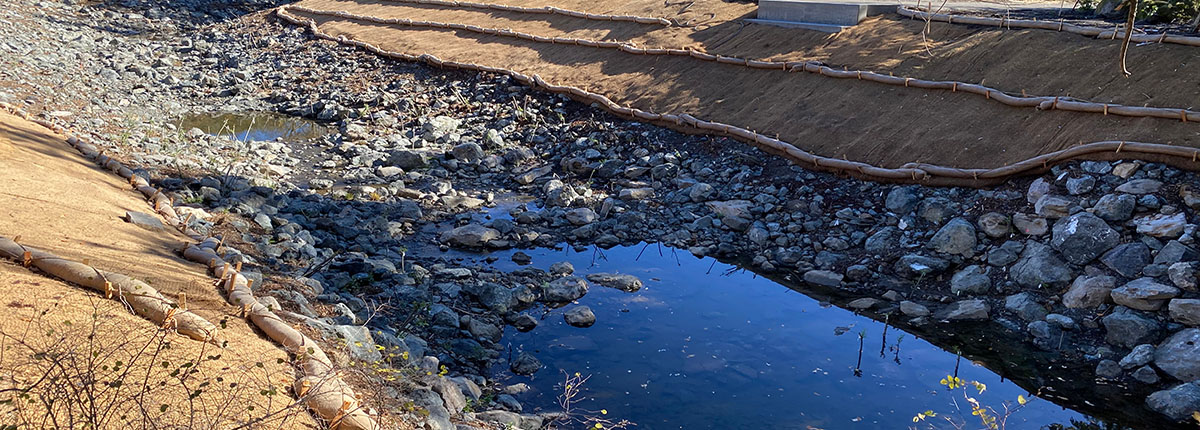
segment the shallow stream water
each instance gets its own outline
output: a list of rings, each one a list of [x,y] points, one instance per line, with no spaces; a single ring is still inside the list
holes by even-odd
[[[525,382],[534,389],[518,398],[527,406],[555,410],[565,373],[590,375],[580,407],[636,422],[638,429],[880,429],[929,428],[928,423],[913,424],[914,415],[930,409],[940,415],[930,422],[943,424],[946,416],[981,429],[961,391],[947,389],[938,382],[948,375],[987,384],[984,394],[970,388],[966,393],[1002,413],[1005,401],[1015,408],[1017,398],[1034,394],[983,366],[887,324],[820,301],[771,280],[709,258],[697,259],[687,252],[652,245],[601,250],[524,250],[533,257],[533,266],[544,269],[558,261],[571,261],[578,276],[599,272],[622,272],[640,277],[646,285],[634,294],[595,285],[577,304],[590,306],[598,321],[588,329],[566,325],[561,314],[575,305],[546,311],[538,328],[523,334],[508,326],[503,342],[513,351],[531,351],[546,367],[532,377],[513,377],[508,383]],[[1058,423],[1069,429],[1073,422],[1088,422],[1094,419],[1043,399],[1035,399],[1007,418],[1007,429],[1041,429]],[[512,251],[489,253],[501,269],[519,268],[510,259]],[[501,365],[493,373],[512,375]]]
[[[180,119],[178,125],[180,129],[186,131],[196,127],[209,135],[224,136],[243,141],[272,141],[278,139],[289,141],[302,141],[320,137],[328,134],[329,130],[317,122],[303,118],[267,112],[239,112],[237,113],[209,113],[190,115]]]

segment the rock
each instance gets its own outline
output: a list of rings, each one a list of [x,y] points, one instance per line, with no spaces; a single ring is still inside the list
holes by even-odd
[[[567,221],[576,226],[580,226],[592,223],[597,219],[597,215],[591,208],[578,208],[566,212],[564,216]]]
[[[518,375],[528,376],[532,375],[542,368],[542,364],[538,359],[528,352],[521,352],[511,365],[509,369]]]
[[[521,424],[521,415],[517,413],[503,410],[488,410],[490,411],[478,412],[474,415],[479,420],[499,424],[505,429],[519,429]]]
[[[1075,177],[1067,179],[1065,186],[1070,195],[1078,195],[1088,193],[1094,189],[1096,181],[1095,177],[1089,176],[1082,176],[1080,177]]]
[[[500,342],[503,332],[499,327],[485,322],[477,318],[469,318],[465,316],[461,318],[466,321],[466,328],[470,334],[478,340],[493,343]]]
[[[941,225],[947,217],[958,212],[956,204],[945,198],[937,197],[924,199],[919,206],[917,212],[918,216],[935,225]]]
[[[1143,366],[1132,373],[1132,377],[1136,380],[1145,384],[1155,384],[1159,382],[1160,378],[1156,371],[1149,366]]]
[[[1167,238],[1172,239],[1179,238],[1183,232],[1186,224],[1186,218],[1183,212],[1179,212],[1171,215],[1157,214],[1138,218],[1134,221],[1138,233],[1160,238]]]
[[[387,162],[390,165],[398,167],[407,171],[422,169],[428,166],[428,162],[424,154],[420,152],[408,150],[397,150],[390,153]]]
[[[949,262],[941,259],[914,254],[911,254],[900,257],[894,265],[894,269],[898,274],[907,278],[917,278],[939,273],[945,271],[949,266]]]
[[[836,287],[842,284],[843,279],[843,275],[834,272],[823,270],[811,270],[806,272],[803,276],[804,281],[813,284],[830,287]]]
[[[461,413],[467,406],[467,401],[460,387],[452,381],[446,378],[433,378],[430,384],[431,388],[441,396],[447,411],[453,414]]]
[[[879,254],[893,251],[897,247],[902,234],[900,230],[894,227],[889,226],[879,230],[867,238],[864,244],[864,248],[867,252]]]
[[[705,183],[697,183],[688,189],[688,195],[691,201],[698,203],[710,200],[717,195],[717,190],[712,186]]]
[[[938,252],[969,257],[973,254],[976,243],[976,239],[974,226],[963,218],[955,218],[942,227],[931,239],[929,243],[929,247]]]
[[[1081,275],[1073,281],[1067,292],[1063,294],[1062,299],[1063,305],[1069,308],[1081,308],[1090,309],[1095,308],[1109,301],[1111,292],[1116,287],[1116,278],[1111,276],[1099,276]]]
[[[646,188],[625,188],[620,191],[618,198],[622,200],[641,200],[651,198],[654,194],[654,188],[644,187]]]
[[[565,275],[569,275],[573,273],[574,269],[573,265],[569,262],[564,261],[551,264],[549,268],[549,272],[554,275],[564,276]]]
[[[1131,369],[1149,364],[1154,358],[1156,348],[1151,344],[1143,344],[1135,346],[1132,351],[1120,360],[1120,367],[1124,369]]]
[[[1120,377],[1122,373],[1122,370],[1118,363],[1112,360],[1104,359],[1106,360],[1101,360],[1097,366],[1095,373],[1099,377],[1107,379],[1116,379]]]
[[[1048,313],[1045,307],[1039,303],[1033,295],[1027,292],[1017,293],[1006,298],[1005,305],[1006,309],[1013,312],[1022,319],[1028,321],[1035,321],[1044,319]]]
[[[1154,278],[1143,277],[1129,282],[1123,286],[1112,290],[1111,295],[1115,303],[1137,310],[1154,311],[1160,309],[1166,302],[1179,294],[1180,290],[1174,287],[1155,282]]]
[[[1095,215],[1107,221],[1114,222],[1122,222],[1130,219],[1137,203],[1134,196],[1126,194],[1107,194],[1099,199],[1092,209]]]
[[[1073,202],[1066,198],[1050,195],[1044,195],[1035,204],[1035,213],[1040,216],[1051,219],[1056,219],[1068,216],[1070,213],[1069,209]]]
[[[1120,245],[1107,252],[1101,257],[1101,261],[1107,266],[1121,275],[1127,278],[1134,278],[1140,275],[1143,268],[1151,262],[1150,249],[1144,243],[1138,242],[1133,242]]]
[[[896,186],[888,194],[885,201],[886,208],[893,213],[901,215],[909,214],[921,200],[916,187],[908,186]]]
[[[1129,348],[1142,344],[1156,341],[1159,337],[1162,328],[1158,321],[1147,317],[1140,313],[1124,307],[1117,307],[1114,312],[1102,318],[1102,323],[1106,330],[1105,340],[1111,344]]]
[[[541,167],[532,168],[518,175],[514,176],[514,180],[521,185],[529,185],[539,178],[552,172],[553,168],[551,165],[539,166]]]
[[[451,153],[455,159],[469,162],[475,162],[481,160],[485,155],[483,148],[479,144],[471,142],[455,145],[451,151]]]
[[[1200,410],[1200,384],[1192,383],[1184,383],[1167,390],[1156,391],[1147,397],[1146,403],[1149,408],[1176,421],[1182,421],[1191,418],[1193,412]]]
[[[1154,364],[1160,369],[1169,375],[1181,381],[1188,382],[1200,380],[1200,360],[1196,359],[1200,356],[1200,328],[1188,328],[1175,333],[1159,344],[1154,353]]]
[[[956,273],[951,279],[950,283],[951,291],[956,295],[978,295],[985,294],[991,289],[991,280],[988,276],[988,270],[981,266],[973,265],[965,268]]]
[[[585,295],[588,289],[586,281],[576,276],[566,276],[552,281],[546,285],[542,295],[541,300],[548,302],[556,303],[571,302]]]
[[[576,327],[589,327],[595,323],[596,319],[592,310],[587,306],[577,306],[564,313],[564,320],[570,325]]]
[[[1066,285],[1073,280],[1072,272],[1051,247],[1030,240],[1017,263],[1013,265],[1010,271],[1011,277],[1020,285],[1031,288],[1046,286],[1053,288],[1058,288]]]
[[[705,203],[712,211],[723,219],[728,218],[750,219],[752,216],[750,209],[754,203],[746,200],[730,200],[728,201],[712,201]]]
[[[150,231],[158,231],[163,230],[165,226],[158,216],[135,211],[126,211],[126,215],[122,219],[127,222]]]
[[[1153,264],[1165,265],[1169,266],[1182,261],[1195,261],[1199,255],[1196,250],[1185,245],[1178,241],[1172,240],[1167,243],[1158,253],[1153,260]]]
[[[429,389],[425,388],[417,388],[408,393],[413,402],[413,406],[428,412],[428,414],[425,418],[425,425],[428,430],[456,430],[455,426],[450,420],[450,413],[445,406],[445,402],[441,396]]]
[[[1171,265],[1168,269],[1167,273],[1169,278],[1176,287],[1186,291],[1197,291],[1197,264],[1192,262],[1180,262]]]
[[[1061,219],[1054,224],[1051,245],[1054,249],[1058,250],[1068,262],[1079,265],[1085,264],[1117,245],[1121,235],[1111,228],[1105,221],[1094,215],[1086,212],[1081,212]]]
[[[930,310],[926,306],[910,301],[902,301],[900,304],[900,311],[907,316],[916,317],[923,317],[931,314]]]
[[[980,216],[977,222],[980,229],[986,235],[993,238],[1004,238],[1009,236],[1012,231],[1012,224],[1009,218],[1002,214],[995,212],[990,212]]]
[[[852,309],[859,310],[867,310],[878,306],[883,303],[880,300],[872,298],[861,298],[851,301],[846,305]]]
[[[1168,308],[1170,317],[1174,321],[1191,326],[1196,326],[1200,325],[1200,299],[1180,299],[1176,298],[1169,301]]]
[[[500,238],[500,231],[477,224],[468,224],[443,233],[440,240],[453,246],[476,248],[484,247],[487,243]]]
[[[516,307],[519,303],[518,299],[514,294],[512,290],[502,285],[493,283],[487,283],[482,286],[479,291],[478,296],[479,301],[490,310],[499,314],[504,314]]]
[[[519,265],[529,265],[532,261],[532,257],[525,253],[520,251],[518,251],[511,256],[511,260]]]
[[[511,325],[519,331],[523,332],[527,332],[535,328],[538,324],[538,320],[532,316],[524,313],[522,313],[513,318]]]
[[[1017,230],[1024,234],[1031,236],[1041,236],[1048,232],[1048,223],[1046,218],[1019,213],[1013,215],[1012,219],[1013,225]]]
[[[1127,179],[1137,171],[1141,165],[1139,162],[1124,162],[1115,166],[1112,171],[1112,174],[1123,179]]]
[[[640,290],[643,285],[642,281],[633,275],[610,273],[594,273],[586,276],[587,280],[602,286],[618,289],[627,292],[634,292]]]
[[[1031,183],[1027,191],[1026,198],[1028,203],[1032,204],[1036,204],[1041,198],[1049,193],[1051,189],[1051,184],[1043,178],[1039,177]]]
[[[1131,180],[1117,187],[1116,190],[1118,192],[1138,195],[1156,193],[1162,186],[1162,182],[1152,179],[1134,179],[1136,180]]]
[[[998,267],[1009,265],[1018,260],[1020,254],[1025,247],[1020,241],[1007,241],[1000,246],[989,250],[986,255],[986,260],[989,265]]]
[[[1045,318],[1048,323],[1062,330],[1074,330],[1078,328],[1078,324],[1070,317],[1060,314],[1052,314],[1047,314]]]
[[[1055,335],[1062,332],[1053,327],[1046,321],[1039,320],[1037,321],[1032,321],[1026,325],[1026,329],[1035,339],[1037,341],[1045,342],[1057,337],[1059,337]]]
[[[991,309],[987,302],[981,299],[972,299],[970,300],[964,300],[952,303],[938,313],[937,318],[951,321],[962,320],[985,320],[989,318],[989,313]]]

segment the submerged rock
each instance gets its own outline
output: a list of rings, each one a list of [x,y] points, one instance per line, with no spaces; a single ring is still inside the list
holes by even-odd
[[[643,285],[642,281],[635,276],[626,274],[608,273],[593,273],[586,276],[587,280],[599,285],[617,289],[628,292],[634,292],[640,290]]]

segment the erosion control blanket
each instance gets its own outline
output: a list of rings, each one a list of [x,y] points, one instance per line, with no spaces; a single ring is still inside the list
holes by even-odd
[[[895,68],[915,75],[872,80],[788,55],[764,56],[760,50],[745,48],[745,55],[700,44],[685,46],[616,46],[626,41],[605,39],[603,25],[613,26],[615,35],[628,36],[632,26],[644,26],[644,33],[667,31],[661,39],[629,37],[643,43],[647,40],[680,41],[680,31],[705,32],[713,27],[686,28],[655,23],[620,22],[558,14],[507,11],[472,11],[466,6],[421,5],[398,1],[306,0],[286,9],[286,13],[305,22],[312,21],[321,35],[372,45],[382,51],[411,55],[427,54],[441,62],[467,63],[541,78],[549,86],[570,87],[607,97],[617,105],[659,114],[682,115],[727,124],[783,141],[810,155],[894,169],[918,164],[967,169],[993,169],[1021,163],[1040,166],[1061,158],[1029,160],[1095,142],[1111,142],[1105,153],[1071,154],[1091,158],[1146,158],[1187,165],[1200,141],[1200,114],[1186,103],[1186,94],[1154,96],[1149,104],[1130,94],[1146,88],[1122,89],[1120,83],[1085,81],[1098,79],[1094,63],[1079,71],[1080,80],[1073,96],[1061,96],[1040,81],[1062,82],[1063,76],[1024,76],[1029,86],[1007,78],[996,84],[971,80],[980,74],[971,63],[972,57],[986,63],[1007,62],[1025,63],[1024,74],[1048,60],[1020,55],[996,59],[1005,52],[958,52],[994,39],[997,28],[954,33],[961,39],[951,65],[938,65],[938,57],[927,61],[937,76],[920,75],[922,68],[909,65]],[[1110,42],[1039,30],[1027,30],[1009,35],[1029,38],[1041,47],[1048,37],[1060,42],[1065,52]],[[1154,143],[1181,148],[1169,157],[1136,150],[1122,142]],[[907,77],[944,82],[940,89],[921,88],[905,83]],[[1024,106],[1002,103],[1002,98],[1041,97]],[[798,35],[796,43],[813,43],[809,31],[781,29]],[[1119,111],[1153,109],[1157,116],[1124,116]],[[1192,47],[1173,46],[1163,54],[1191,53]],[[670,48],[696,50],[697,55],[669,55]],[[718,61],[702,57],[713,52],[739,61]],[[779,52],[801,52],[812,47],[775,47]],[[890,21],[906,32],[911,24],[897,18]],[[950,81],[989,90],[971,92]],[[873,64],[908,64],[907,58]],[[892,71],[876,68],[877,76],[891,77]],[[760,58],[790,62],[754,64]],[[1083,91],[1088,87],[1111,89],[1104,93]],[[834,56],[826,56],[823,63],[836,65]],[[438,25],[411,25],[402,19]],[[848,56],[845,64],[864,63]],[[530,23],[516,28],[512,23],[524,20]],[[958,176],[978,177],[980,170]],[[730,133],[748,142],[744,133]]]

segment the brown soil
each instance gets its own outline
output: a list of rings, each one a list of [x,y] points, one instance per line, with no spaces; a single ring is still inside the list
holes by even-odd
[[[1200,147],[1200,124],[1158,119],[1140,119],[1010,107],[976,96],[822,77],[804,73],[758,70],[679,57],[633,55],[610,49],[550,44],[469,32],[390,26],[293,13],[319,21],[321,31],[369,42],[385,49],[413,54],[429,53],[445,60],[475,63],[539,75],[552,84],[576,86],[606,95],[623,105],[661,113],[689,113],[703,119],[733,124],[779,137],[815,154],[893,167],[916,161],[968,168],[997,167],[1086,142],[1117,139]],[[554,6],[596,13],[635,14],[701,22],[700,17],[716,15],[698,26],[685,28],[620,22],[596,22],[559,15],[515,13],[374,1],[304,0],[299,6],[383,17],[462,23],[543,35],[629,41],[644,47],[691,47],[715,54],[774,60],[818,60],[832,65],[920,78],[980,83],[1016,94],[1071,96],[1090,101],[1191,109],[1200,94],[1200,49],[1171,45],[1136,46],[1130,58],[1136,73],[1132,78],[1120,77],[1114,62],[1118,43],[1038,30],[1007,30],[934,23],[923,37],[924,22],[880,16],[836,35],[742,23],[736,19],[753,15],[754,5],[700,0],[680,16],[675,8],[646,0],[599,4],[572,0],[551,2]],[[508,1],[520,6],[545,6],[536,2]]]
[[[183,261],[172,253],[186,238],[170,230],[149,231],[120,220],[126,211],[153,212],[141,197],[115,175],[89,163],[65,143],[64,137],[8,114],[0,113],[0,228],[0,235],[20,238],[18,242],[107,270],[120,272],[145,281],[173,300],[186,292],[188,308],[213,323],[226,326],[219,335],[229,343],[222,349],[156,328],[154,324],[131,313],[118,301],[105,299],[102,294],[72,286],[7,261],[0,263],[0,284],[7,286],[0,319],[0,389],[36,387],[35,394],[44,395],[64,383],[36,382],[54,360],[32,359],[34,352],[58,352],[62,357],[97,358],[91,367],[77,362],[67,368],[80,375],[96,377],[101,386],[121,379],[123,389],[108,388],[98,401],[118,405],[102,428],[142,427],[143,419],[174,428],[231,428],[245,421],[283,411],[260,427],[285,428],[312,428],[317,426],[303,408],[281,411],[294,401],[288,389],[295,374],[286,353],[258,335],[246,320],[240,319],[200,266]],[[46,408],[37,402],[23,404],[22,412],[32,428],[84,427],[78,420],[72,427],[62,415],[55,421],[44,421]],[[11,406],[0,404],[0,422],[14,423],[18,418]],[[131,371],[127,375],[106,370],[119,360]],[[170,374],[188,361],[195,363],[174,376]],[[166,343],[169,347],[152,358],[150,354]],[[150,392],[135,400],[134,394],[144,388]],[[14,393],[0,391],[0,402]],[[56,398],[69,404],[77,399]],[[263,389],[276,393],[262,396]],[[188,368],[198,371],[187,376]]]

